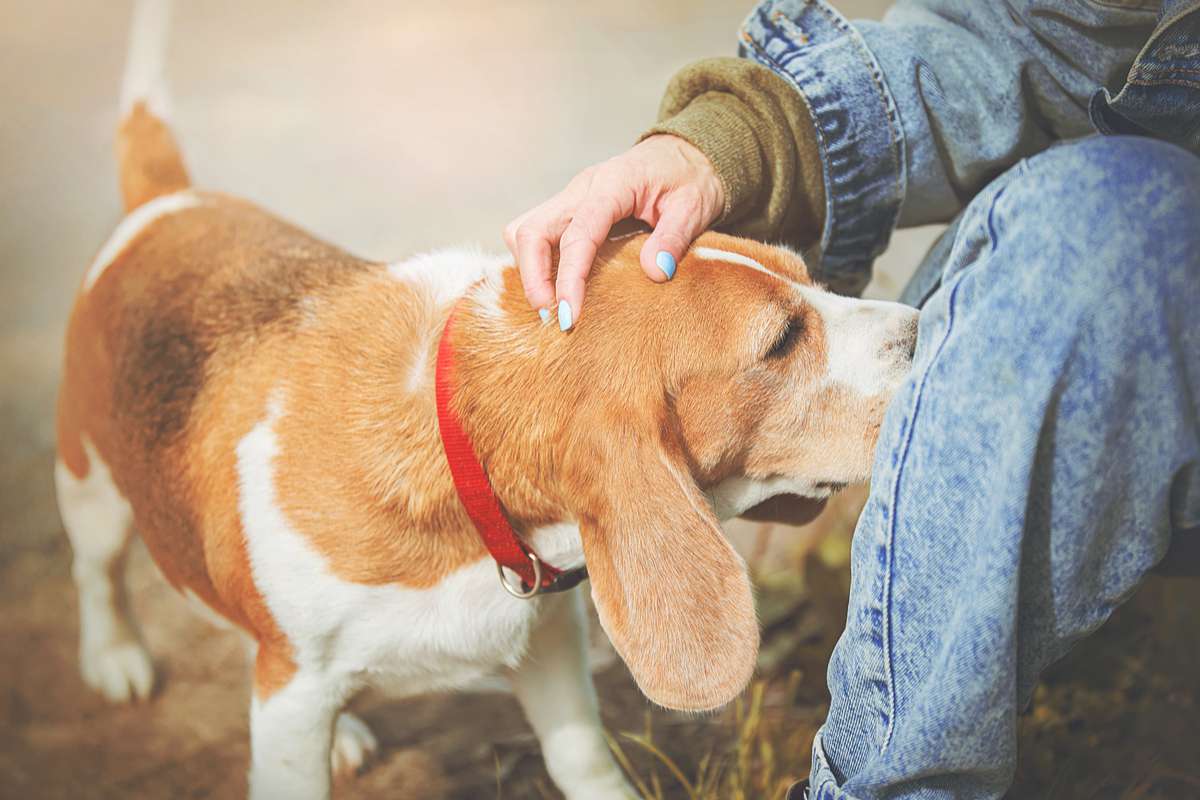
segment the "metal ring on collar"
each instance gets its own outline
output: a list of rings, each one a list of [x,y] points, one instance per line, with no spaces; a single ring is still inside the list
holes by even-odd
[[[534,597],[542,591],[542,561],[532,552],[526,553],[534,572],[534,580],[532,588],[528,590],[516,588],[506,579],[503,565],[497,562],[497,569],[500,582],[504,589],[511,595],[519,599],[529,599]]]

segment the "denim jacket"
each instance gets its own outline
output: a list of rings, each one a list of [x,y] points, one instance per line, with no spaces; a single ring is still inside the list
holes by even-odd
[[[740,55],[756,60],[793,82],[810,107],[823,156],[826,214],[821,243],[823,273],[850,282],[861,281],[897,226],[949,221],[984,185],[1016,162],[1060,140],[1092,133],[1145,135],[1162,138],[1200,155],[1200,0],[900,0],[881,21],[848,22],[824,0],[766,0],[751,13],[741,31]]]

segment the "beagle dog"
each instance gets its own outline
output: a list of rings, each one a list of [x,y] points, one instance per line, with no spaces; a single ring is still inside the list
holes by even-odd
[[[249,793],[254,798],[324,798],[330,793],[331,769],[357,768],[377,745],[368,728],[341,708],[364,686],[405,694],[457,687],[497,670],[507,675],[540,741],[550,776],[569,799],[635,798],[604,742],[585,654],[584,613],[579,589],[515,599],[458,492],[440,436],[434,375],[452,311],[454,368],[446,399],[521,546],[560,571],[586,566],[600,622],[647,698],[672,709],[718,708],[742,691],[754,669],[759,633],[746,566],[723,536],[719,522],[783,492],[822,497],[841,484],[867,478],[884,409],[910,364],[917,312],[902,305],[836,297],[813,283],[801,258],[784,249],[714,233],[704,233],[663,286],[646,280],[637,263],[643,236],[612,241],[602,249],[589,284],[589,315],[565,335],[528,307],[512,261],[461,248],[380,264],[351,256],[241,199],[194,189],[158,106],[166,6],[150,0],[138,9],[117,148],[126,215],[87,270],[70,317],[58,414],[57,490],[79,594],[81,670],[86,682],[115,702],[148,697],[154,682],[152,663],[131,619],[118,572],[131,531],[136,528],[163,574],[179,591],[244,632],[254,646]]]

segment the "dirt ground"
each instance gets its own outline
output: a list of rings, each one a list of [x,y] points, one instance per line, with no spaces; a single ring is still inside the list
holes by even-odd
[[[171,66],[177,126],[199,183],[244,194],[357,253],[384,258],[468,240],[499,249],[502,223],[561,186],[575,170],[623,148],[651,120],[666,78],[689,60],[733,51],[736,29],[751,0],[685,0],[564,4],[543,0],[416,5],[374,0],[220,2],[187,5],[177,20]],[[131,595],[159,670],[158,690],[148,704],[112,708],[83,686],[76,669],[76,601],[70,578],[70,556],[53,501],[53,411],[62,327],[78,277],[119,216],[110,150],[129,4],[104,0],[0,1],[0,540],[0,798],[236,798],[245,791],[248,678],[239,639],[198,619],[161,580],[140,546],[130,556]],[[771,798],[790,780],[807,774],[808,744],[825,711],[824,666],[845,614],[846,540],[862,492],[849,494],[806,531],[734,526],[732,538],[760,569],[760,608],[766,628],[760,680],[740,705],[715,716],[691,717],[650,709],[601,637],[595,643],[604,723],[648,796],[729,800]],[[1021,724],[1022,760],[1012,798],[1200,798],[1200,723],[1195,582],[1154,581],[1097,636],[1053,670]],[[474,691],[397,701],[366,695],[354,704],[382,741],[382,753],[370,769],[336,787],[341,798],[555,798],[529,729],[511,695],[485,685]],[[935,230],[900,233],[878,267],[874,296],[894,296]],[[885,1],[837,2],[850,15],[878,16]]]

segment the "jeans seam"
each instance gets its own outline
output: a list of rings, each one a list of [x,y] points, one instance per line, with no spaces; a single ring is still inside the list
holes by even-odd
[[[823,793],[827,786],[832,784],[835,795],[838,788],[824,752],[820,730],[819,729],[814,738],[813,749],[815,760],[819,762],[818,766],[818,770],[821,774],[819,783],[810,787],[815,793],[819,794]]]
[[[883,598],[883,639],[884,671],[888,694],[888,722],[880,748],[880,752],[886,751],[894,732],[896,713],[896,689],[893,670],[892,623],[892,575],[894,568],[896,522],[900,483],[911,444],[914,429],[927,379],[951,334],[954,322],[954,300],[964,272],[954,277],[949,293],[945,331],[918,382],[909,413],[895,473],[889,492],[890,507],[885,542],[887,549],[887,562],[884,574]]]
[[[900,485],[928,377],[937,363],[954,328],[957,293],[968,270],[961,270],[954,276],[948,290],[945,330],[917,384],[905,427],[896,469],[889,492],[890,505],[885,542],[887,549],[887,562],[884,574],[883,599],[883,627],[884,671],[888,694],[888,722],[880,748],[880,753],[887,749],[894,733],[896,717],[896,689],[893,670],[892,603],[892,576],[894,568],[896,525]],[[990,202],[986,223],[989,257],[995,250],[997,239],[994,218],[995,207],[1007,186],[1003,185]],[[1026,168],[1023,161],[1016,166],[1023,172]]]

